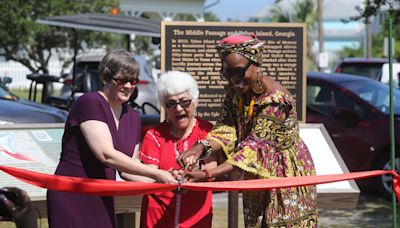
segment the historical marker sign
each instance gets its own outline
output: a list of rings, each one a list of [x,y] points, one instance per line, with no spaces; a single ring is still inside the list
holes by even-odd
[[[305,122],[305,89],[306,83],[305,79],[306,33],[304,24],[274,23],[248,23],[204,22],[173,22],[162,21],[162,39],[162,71],[175,70],[184,71],[190,73],[197,81],[200,87],[200,96],[198,110],[198,115],[204,119],[211,121],[215,121],[218,117],[221,110],[222,103],[224,96],[224,87],[227,83],[220,76],[221,63],[217,52],[215,48],[219,40],[225,37],[238,32],[255,33],[260,40],[264,41],[264,49],[263,72],[283,84],[295,96],[299,121]]]

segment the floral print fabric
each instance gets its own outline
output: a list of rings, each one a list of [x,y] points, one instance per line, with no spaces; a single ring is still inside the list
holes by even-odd
[[[315,175],[315,168],[310,154],[306,146],[300,137],[294,100],[290,95],[278,90],[269,93],[263,94],[256,98],[252,118],[247,118],[248,106],[240,107],[240,96],[228,90],[221,119],[214,127],[207,138],[217,141],[222,147],[227,157],[229,163],[244,170],[244,179],[253,179],[287,177]],[[272,227],[317,227],[316,186],[302,186],[297,187],[273,189],[268,191],[243,191],[243,198],[244,217],[246,227],[259,227],[263,226]]]

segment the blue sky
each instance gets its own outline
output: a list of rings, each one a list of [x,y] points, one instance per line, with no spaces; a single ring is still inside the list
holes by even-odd
[[[236,20],[243,21],[247,21],[250,16],[263,8],[268,5],[273,4],[276,0],[218,0],[206,0],[204,6],[208,6],[213,3],[218,2],[217,4],[210,7],[205,10],[207,11],[211,11],[219,17],[221,21],[225,21],[229,18]]]

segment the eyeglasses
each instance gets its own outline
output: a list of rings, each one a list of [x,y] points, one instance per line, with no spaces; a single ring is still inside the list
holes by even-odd
[[[230,79],[243,77],[246,73],[246,72],[250,66],[255,62],[251,61],[248,61],[248,63],[243,67],[238,67],[231,69],[222,67],[220,71],[221,77],[225,79]]]
[[[139,81],[139,79],[137,78],[132,79],[126,78],[113,78],[115,77],[111,78],[119,85],[124,85],[128,82],[132,85],[136,85]]]
[[[168,100],[165,104],[166,108],[170,110],[176,109],[177,105],[179,104],[182,108],[186,109],[187,108],[191,105],[192,99],[187,99],[185,100],[181,99],[183,100],[179,100],[179,102],[177,102],[174,100]]]

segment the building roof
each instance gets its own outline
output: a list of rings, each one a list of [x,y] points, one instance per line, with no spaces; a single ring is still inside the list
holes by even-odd
[[[38,20],[37,22],[43,24],[52,25],[71,28],[80,29],[92,30],[97,31],[118,33],[127,34],[134,34],[155,37],[160,37],[160,32],[161,26],[159,21],[144,18],[121,15],[117,15],[99,14],[90,13],[86,14],[68,15],[47,17],[47,18]]]

